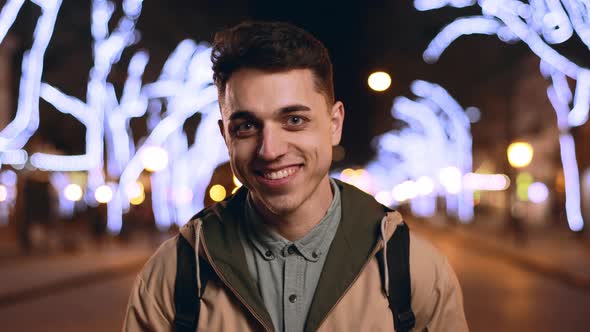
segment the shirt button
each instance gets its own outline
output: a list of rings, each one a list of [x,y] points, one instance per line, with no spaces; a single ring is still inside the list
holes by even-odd
[[[291,303],[295,303],[297,299],[297,296],[294,294],[293,294],[289,296],[289,300]]]
[[[274,255],[273,254],[271,250],[269,250],[265,252],[265,256],[268,258],[273,258]]]
[[[292,246],[289,246],[287,251],[289,255],[293,255],[295,253],[296,249],[294,245],[290,245]]]
[[[315,250],[314,252],[313,250],[312,255],[313,258],[317,258],[318,256],[318,254]]]

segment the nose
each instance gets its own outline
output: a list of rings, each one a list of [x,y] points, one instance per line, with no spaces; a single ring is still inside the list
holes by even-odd
[[[265,126],[262,131],[262,134],[260,138],[258,150],[258,157],[265,161],[271,161],[275,160],[279,158],[286,153],[287,145],[283,136],[279,128],[273,128],[270,126]]]

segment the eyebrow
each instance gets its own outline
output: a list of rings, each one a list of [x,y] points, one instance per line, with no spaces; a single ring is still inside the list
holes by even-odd
[[[290,105],[282,108],[277,111],[282,114],[286,114],[301,111],[311,111],[311,109],[307,106],[300,104],[296,104],[294,105]]]
[[[302,111],[311,111],[310,107],[300,104],[292,104],[294,105],[289,105],[281,108],[276,111],[282,115]],[[254,114],[254,113],[248,110],[237,110],[229,116],[229,121],[232,121],[240,119],[252,119],[257,117]]]
[[[255,118],[252,112],[245,110],[240,110],[233,112],[229,117],[229,121],[232,121],[240,119],[250,119]]]

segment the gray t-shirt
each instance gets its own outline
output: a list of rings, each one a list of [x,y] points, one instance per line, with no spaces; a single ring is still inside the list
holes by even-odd
[[[276,330],[283,332],[302,332],[327,254],[341,219],[341,206],[339,189],[334,181],[330,178],[333,195],[333,200],[326,214],[322,219],[309,233],[299,240],[291,242],[269,228],[264,224],[253,206],[249,196],[246,205],[246,222],[240,233],[241,241],[244,248],[248,268],[257,285],[265,305],[272,319]]]

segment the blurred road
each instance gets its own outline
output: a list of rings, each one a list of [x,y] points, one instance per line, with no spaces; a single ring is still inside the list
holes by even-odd
[[[47,332],[92,331],[120,331],[129,289],[137,272],[150,251],[144,248],[140,250],[127,248],[116,252],[96,254],[94,258],[89,254],[78,257],[58,257],[36,262],[21,262],[0,267],[0,325],[2,331],[29,331],[42,330]],[[590,291],[585,288],[579,288],[555,278],[521,266],[516,262],[488,251],[477,250],[472,243],[457,239],[452,232],[433,231],[424,225],[412,229],[432,240],[447,256],[457,272],[463,288],[467,317],[472,331],[480,332],[497,331],[588,331],[590,326]]]
[[[446,255],[457,274],[463,289],[466,315],[471,331],[479,332],[516,331],[533,331],[537,332],[564,331],[590,331],[590,290],[586,287],[575,287],[567,280],[561,280],[554,275],[541,273],[536,269],[521,265],[518,260],[513,260],[487,249],[483,249],[476,243],[466,241],[452,233],[435,231],[424,227],[414,227],[415,230],[431,240]],[[585,261],[578,264],[589,264]]]

